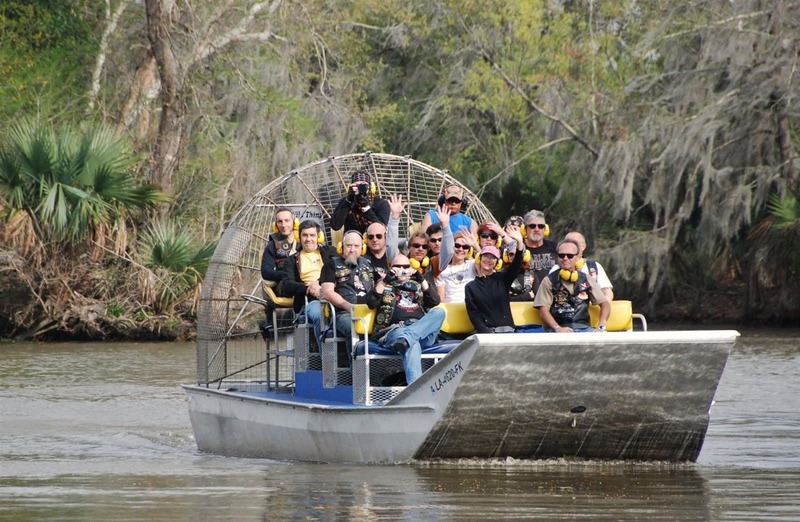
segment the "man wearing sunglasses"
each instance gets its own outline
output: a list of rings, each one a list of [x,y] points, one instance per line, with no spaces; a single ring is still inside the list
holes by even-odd
[[[373,195],[374,184],[369,173],[365,170],[359,170],[351,175],[351,183],[347,188],[347,194],[339,202],[334,210],[331,220],[331,227],[336,231],[344,226],[344,230],[353,230],[364,233],[369,225],[376,222],[387,224],[390,212],[389,203],[384,199]]]
[[[546,222],[544,213],[537,210],[531,210],[524,217],[526,229],[525,245],[530,253],[530,259],[529,263],[530,269],[534,271],[536,278],[533,291],[536,292],[543,279],[547,276],[553,266],[557,264],[556,249],[556,244],[545,238],[545,234],[548,229]]]
[[[464,193],[462,188],[456,185],[449,185],[444,191],[442,196],[444,205],[450,213],[449,225],[452,232],[454,234],[462,230],[467,230],[474,236],[477,232],[477,224],[468,216],[462,212]],[[427,229],[430,225],[439,222],[436,209],[431,209],[425,215],[420,226],[423,230]]]
[[[565,235],[565,239],[569,239],[574,241],[580,246],[580,251],[575,263],[576,268],[596,281],[609,301],[613,301],[613,286],[602,265],[597,260],[584,258],[584,253],[587,244],[584,235],[577,231],[572,231]],[[559,266],[557,265],[551,268],[551,273],[559,270]]]
[[[379,273],[383,278],[390,269],[389,259],[391,258],[387,254],[387,227],[381,223],[373,223],[368,227],[366,232],[367,250],[365,257],[371,264],[374,270]]]
[[[549,274],[541,283],[532,305],[538,309],[546,330],[559,333],[604,331],[611,309],[610,303],[595,280],[576,269],[575,264],[579,258],[580,246],[574,240],[566,239],[557,244],[557,254],[559,261],[560,270]],[[601,306],[597,330],[590,327],[589,308],[590,302]]]
[[[417,270],[411,267],[408,257],[400,254],[393,259],[391,270],[384,278],[377,281],[373,289],[367,296],[367,305],[372,309],[378,309],[373,334],[378,343],[403,356],[406,381],[409,385],[422,375],[421,358],[422,350],[433,345],[445,318],[445,311],[440,308],[433,308],[439,301],[433,299],[428,283]]]

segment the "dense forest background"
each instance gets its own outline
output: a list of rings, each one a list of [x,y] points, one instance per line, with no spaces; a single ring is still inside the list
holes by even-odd
[[[798,175],[798,54],[800,50],[800,1],[528,0],[271,0],[4,0],[0,6],[0,220],[0,338],[179,338],[190,332],[200,283],[215,241],[234,212],[260,188],[293,168],[324,157],[367,150],[407,155],[449,171],[478,193],[499,220],[534,208],[544,210],[557,236],[576,228],[588,235],[590,255],[604,262],[617,292],[653,319],[724,320],[797,324],[800,319],[800,213]]]

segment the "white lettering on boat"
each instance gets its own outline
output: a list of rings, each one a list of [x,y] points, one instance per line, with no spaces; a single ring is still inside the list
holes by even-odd
[[[454,380],[456,376],[464,371],[460,361],[454,363],[452,367],[447,370],[435,381],[431,385],[431,394],[435,393],[440,390],[448,383]]]

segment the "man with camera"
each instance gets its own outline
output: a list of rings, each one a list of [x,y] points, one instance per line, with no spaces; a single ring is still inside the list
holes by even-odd
[[[421,356],[422,349],[433,345],[445,318],[445,311],[440,308],[432,308],[438,303],[431,294],[428,283],[418,271],[411,267],[408,257],[400,254],[393,259],[391,270],[382,278],[378,279],[366,298],[367,306],[377,310],[374,336],[380,344],[403,356],[406,381],[409,385],[422,375]]]
[[[387,200],[375,196],[375,185],[371,180],[368,171],[360,170],[353,173],[346,197],[340,200],[332,215],[331,224],[332,229],[337,230],[344,226],[344,230],[354,230],[363,234],[372,223],[378,222],[387,226],[391,210]]]

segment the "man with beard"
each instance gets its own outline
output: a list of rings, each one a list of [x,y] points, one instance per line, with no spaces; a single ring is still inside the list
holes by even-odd
[[[536,292],[543,279],[547,276],[552,266],[557,265],[556,251],[556,247],[555,243],[544,238],[548,229],[543,212],[536,210],[530,210],[524,217],[526,229],[525,245],[530,253],[530,259],[529,263],[536,276],[533,291]]]
[[[294,310],[299,313],[304,306],[306,316],[313,326],[315,337],[319,343],[321,336],[321,304],[319,300],[321,296],[321,288],[320,279],[323,266],[329,261],[334,254],[331,248],[320,244],[318,239],[320,230],[319,224],[307,219],[300,224],[300,235],[301,251],[292,255],[286,265],[287,278],[282,282],[284,293],[294,298]],[[309,304],[305,305],[307,299]]]
[[[336,308],[336,329],[337,335],[345,337],[348,350],[348,360],[352,350],[351,333],[351,316],[354,304],[366,304],[366,296],[373,286],[373,269],[368,260],[360,256],[363,244],[362,237],[357,230],[346,231],[343,237],[342,255],[334,256],[324,264],[320,277],[321,292],[322,298]],[[318,339],[319,346],[322,347],[322,339]]]
[[[445,311],[440,308],[432,308],[436,303],[432,301],[427,282],[417,270],[411,268],[409,259],[403,255],[398,255],[393,260],[391,270],[385,277],[377,280],[374,287],[367,297],[367,304],[372,310],[377,308],[374,336],[380,344],[403,356],[406,381],[409,385],[422,375],[421,358],[422,350],[433,345],[445,318]]]

